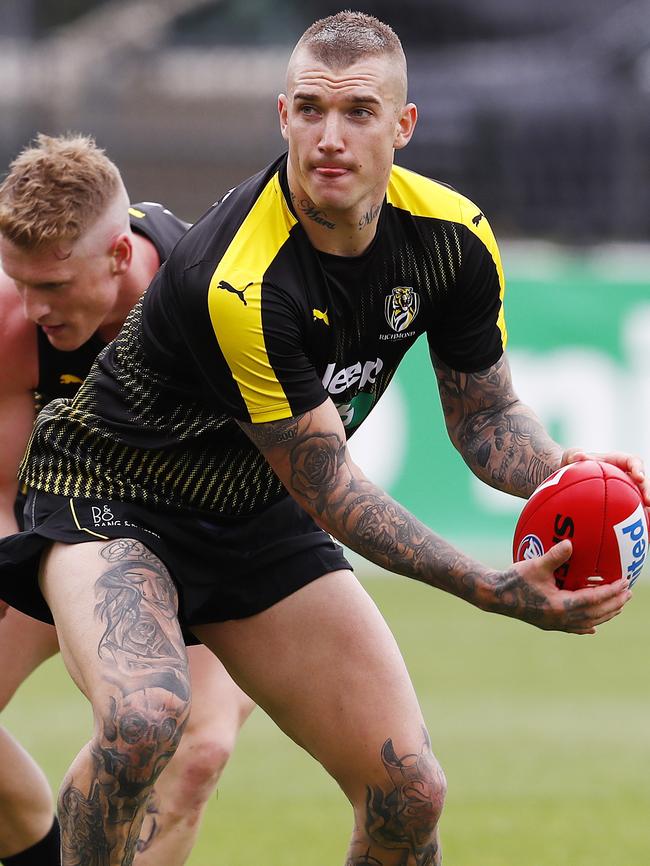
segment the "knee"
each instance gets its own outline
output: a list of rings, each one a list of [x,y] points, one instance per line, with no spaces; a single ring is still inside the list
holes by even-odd
[[[391,741],[387,741],[382,752],[383,765],[390,782],[366,786],[366,829],[369,837],[378,843],[391,847],[395,844],[412,844],[417,851],[437,851],[437,827],[443,809],[447,787],[445,775],[441,767],[431,752],[427,750],[417,755],[409,755],[398,758],[393,750]]]
[[[199,809],[214,791],[224,768],[232,753],[234,746],[234,737],[224,732],[212,732],[204,730],[189,730],[185,733],[182,743],[169,768],[165,773],[174,789],[174,796],[186,809],[189,805]]]
[[[109,710],[102,717],[98,733],[92,743],[92,751],[104,774],[120,783],[121,790],[141,790],[151,786],[175,753],[178,747],[189,712],[189,700],[174,699],[169,701],[149,702],[141,691],[137,696],[122,700],[110,699]]]

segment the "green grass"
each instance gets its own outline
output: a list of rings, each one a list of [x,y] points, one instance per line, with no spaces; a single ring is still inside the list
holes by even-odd
[[[577,637],[541,632],[505,618],[486,615],[452,598],[404,579],[374,579],[364,581],[397,635],[422,702],[435,751],[447,773],[449,789],[442,829],[446,866],[645,866],[650,862],[650,698],[648,670],[650,586],[641,584],[621,617],[601,628],[597,636]],[[258,709],[243,729],[238,747],[209,809],[189,866],[332,866],[342,864],[351,824],[350,810],[342,794],[316,763],[283,736]],[[56,659],[50,661],[25,684],[2,720],[40,761],[54,785],[90,730],[90,714]]]

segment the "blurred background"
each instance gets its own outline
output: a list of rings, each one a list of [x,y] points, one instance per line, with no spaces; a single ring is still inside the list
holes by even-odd
[[[411,97],[421,108],[418,134],[398,159],[409,167],[457,186],[481,204],[501,236],[533,236],[581,244],[607,239],[646,240],[650,232],[650,2],[644,0],[404,0],[379,0],[352,4],[389,22],[401,37],[409,59]],[[341,9],[343,4],[313,0],[63,0],[2,0],[0,20],[0,107],[0,159],[3,165],[37,131],[92,130],[124,171],[134,198],[159,196],[186,218],[196,218],[217,195],[273,158],[281,147],[275,116],[275,97],[283,85],[284,66],[293,42],[314,19]]]
[[[500,242],[507,280],[506,309],[514,384],[562,443],[600,450],[616,447],[650,455],[650,0],[381,0],[348,4],[390,22],[402,39],[409,60],[410,96],[421,112],[416,135],[397,161],[458,188],[487,214]],[[588,640],[538,633],[518,623],[492,618],[411,582],[385,580],[359,562],[359,571],[399,637],[450,785],[444,837],[450,864],[492,866],[645,866],[650,862],[647,625],[650,609],[647,575],[640,580],[628,612]],[[0,171],[36,133],[90,132],[121,168],[133,201],[158,199],[189,221],[199,216],[216,198],[282,152],[275,108],[291,46],[312,21],[349,5],[310,0],[0,0]],[[190,866],[238,866],[260,861],[271,866],[314,866],[341,861],[351,818],[336,787],[258,711],[246,725],[240,746],[210,809]],[[439,532],[497,566],[508,564],[512,532],[522,503],[477,483],[448,443],[425,345],[417,344],[351,448],[368,473]],[[55,786],[90,728],[84,704],[55,659],[28,682],[4,718],[42,762]]]
[[[650,396],[644,359],[650,338],[649,274],[650,194],[650,0],[404,0],[355,3],[391,24],[402,38],[409,61],[411,98],[419,105],[420,119],[414,139],[396,158],[405,165],[456,187],[486,212],[500,241],[509,285],[506,308],[516,385],[563,442],[593,448],[625,447],[644,453],[650,438]],[[36,132],[91,132],[121,168],[133,201],[157,199],[191,221],[227,190],[263,166],[284,149],[276,118],[276,95],[284,86],[284,68],[293,43],[313,20],[341,9],[341,4],[316,0],[63,0],[2,0],[0,22],[0,165],[5,165]],[[463,543],[505,549],[520,503],[497,495],[474,482],[447,443],[424,345],[415,347],[392,389],[352,443],[369,472],[442,532]],[[446,496],[434,498],[416,482],[424,475],[438,480]]]

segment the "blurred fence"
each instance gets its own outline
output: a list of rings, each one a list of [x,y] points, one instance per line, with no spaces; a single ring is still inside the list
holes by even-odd
[[[457,187],[484,208],[499,235],[544,237],[578,245],[603,239],[646,240],[650,229],[650,0],[555,0],[533,5],[507,0],[485,0],[481,5],[464,0],[406,0],[398,6],[387,2],[353,4],[393,23],[404,39],[410,63],[411,96],[420,106],[420,121],[413,141],[397,158],[406,165]],[[96,9],[58,29],[27,25],[29,7],[34,21],[53,21],[58,7],[79,13],[83,3],[46,4],[35,0],[5,0],[5,15],[0,20],[0,162],[6,163],[38,130],[55,133],[70,129],[93,133],[123,170],[133,198],[162,199],[186,218],[195,219],[218,195],[275,156],[284,146],[278,131],[275,106],[291,44],[310,20],[341,5],[313,0],[270,3],[263,0],[159,0],[158,4],[104,0]]]

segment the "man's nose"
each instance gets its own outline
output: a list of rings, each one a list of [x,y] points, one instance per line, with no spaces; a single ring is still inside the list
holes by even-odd
[[[326,115],[323,119],[320,142],[319,146],[322,151],[334,151],[344,149],[343,120],[335,113],[333,112]]]
[[[26,318],[38,323],[48,315],[51,311],[51,307],[47,300],[41,293],[36,290],[27,288],[22,293],[23,308]]]

